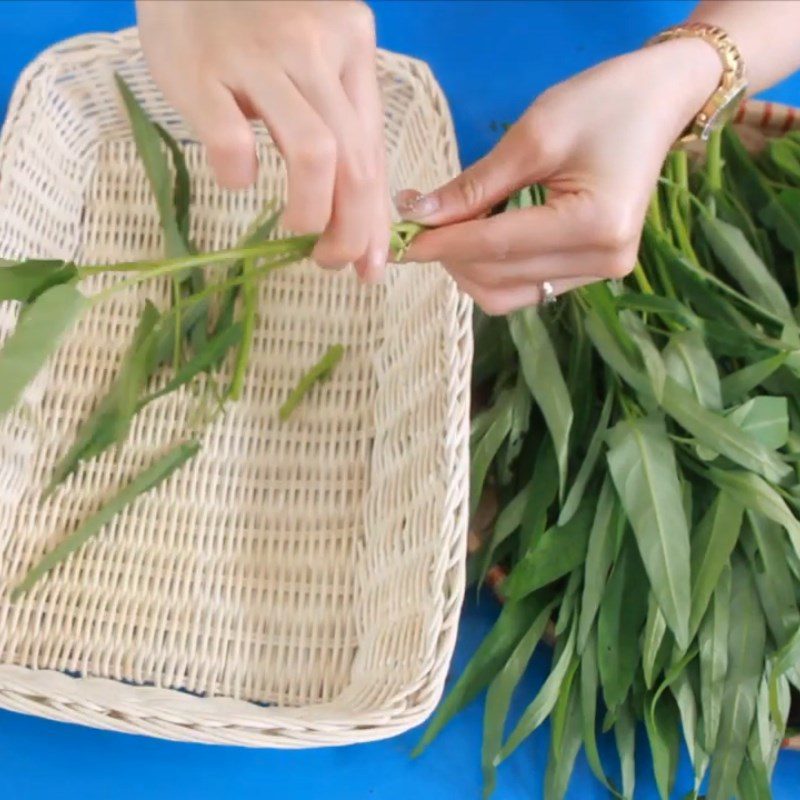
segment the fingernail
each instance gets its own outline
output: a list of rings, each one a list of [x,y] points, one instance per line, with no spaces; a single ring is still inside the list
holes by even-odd
[[[378,247],[373,247],[368,254],[366,269],[364,277],[366,282],[373,284],[381,283],[384,277],[386,264],[387,254],[385,249]]]
[[[427,194],[423,194],[415,190],[409,189],[405,189],[396,193],[394,197],[394,202],[398,211],[404,219],[411,220],[420,220],[425,218],[436,212],[439,208],[439,200],[435,193]]]

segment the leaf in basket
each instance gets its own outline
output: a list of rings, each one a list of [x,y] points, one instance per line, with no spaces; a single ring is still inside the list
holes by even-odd
[[[486,696],[481,760],[484,782],[483,792],[485,797],[491,795],[496,785],[496,769],[502,744],[504,728],[512,697],[544,632],[555,606],[554,600],[540,610],[528,630],[514,648],[500,671],[492,681]]]
[[[617,711],[617,716],[614,725],[614,733],[616,745],[620,760],[622,791],[623,797],[628,799],[633,798],[635,787],[635,730],[636,722],[628,703],[624,703]]]
[[[77,275],[77,270],[74,265],[58,260],[27,260],[20,262],[13,262],[0,266],[0,301],[19,301],[25,303],[31,302],[40,294],[48,288],[73,281]]]
[[[605,589],[608,574],[616,554],[625,522],[624,513],[614,490],[610,477],[606,476],[598,500],[587,547],[584,571],[584,578],[577,643],[578,654],[583,654],[600,605],[601,598]]]
[[[729,414],[728,418],[767,447],[777,449],[786,445],[789,433],[788,403],[786,397],[779,397],[763,395],[749,400],[737,407]]]
[[[7,339],[0,353],[0,416],[6,413],[17,403],[26,387],[58,347],[65,332],[89,305],[88,299],[71,282],[54,286],[41,293],[21,314],[14,331]]]
[[[153,127],[170,152],[175,173],[175,177],[172,201],[176,225],[188,250],[193,250],[189,237],[191,190],[191,183],[189,173],[183,153],[179,145],[167,130],[158,123],[154,123]]]
[[[736,497],[729,493],[720,491],[694,531],[691,543],[691,573],[692,579],[690,633],[694,634],[704,616],[714,590],[737,542],[742,524],[744,509]]]
[[[573,412],[568,390],[549,334],[536,309],[528,308],[514,313],[507,318],[511,335],[520,356],[520,365],[529,389],[543,415],[554,444],[559,470],[560,495],[565,491],[568,461],[570,431],[573,417]]]
[[[778,317],[794,325],[794,317],[788,301],[779,283],[748,242],[741,230],[719,219],[705,215],[700,218],[700,223],[707,241],[720,262],[751,299]]]
[[[610,710],[614,710],[624,701],[629,691],[640,661],[639,636],[645,621],[646,603],[643,597],[637,595],[637,590],[645,580],[640,559],[630,536],[624,544],[610,577],[598,611],[598,661],[600,680],[606,705]]]
[[[784,364],[787,358],[787,353],[781,352],[746,366],[722,378],[721,382],[722,397],[724,404],[728,406],[740,401],[754,389],[759,386]]]
[[[648,595],[647,615],[645,623],[641,646],[642,656],[642,668],[646,686],[649,690],[654,686],[657,675],[664,666],[661,656],[665,649],[663,645],[667,629],[667,625],[654,594],[651,589]]]
[[[666,693],[655,706],[653,711],[645,714],[645,727],[650,745],[657,788],[662,800],[669,800],[673,789],[679,754],[679,741],[680,719],[677,706],[670,695]]]
[[[200,448],[199,442],[189,441],[179,445],[164,455],[127,485],[36,564],[13,590],[10,599],[14,601],[27,592],[42,576],[62,562],[102,529],[106,524],[141,495],[158,486],[185,463],[196,455]]]
[[[95,457],[109,447],[123,440],[129,430],[132,418],[136,411],[136,402],[151,371],[153,360],[153,333],[160,319],[160,314],[153,304],[147,300],[131,344],[123,360],[122,365],[109,391],[90,416],[80,427],[72,446],[55,468],[50,482],[42,495],[46,497],[76,469],[82,461]]]
[[[800,612],[798,608],[794,581],[786,559],[785,538],[779,525],[755,512],[748,511],[747,516],[748,525],[741,538],[742,548],[748,558],[768,627],[778,647],[783,646],[800,626]]]
[[[773,194],[768,205],[761,210],[760,218],[766,225],[775,231],[779,240],[786,248],[795,253],[800,252],[800,203],[800,189],[785,189],[778,195]]]
[[[416,757],[429,745],[452,717],[474,699],[492,680],[500,671],[511,653],[525,634],[529,631],[531,623],[552,600],[552,595],[545,591],[530,596],[519,602],[511,601],[504,604],[496,622],[477,650],[459,678],[440,705],[413,753]]]
[[[279,410],[279,418],[284,421],[290,416],[315,383],[327,379],[332,371],[344,356],[344,348],[340,343],[329,347],[317,363],[304,373]]]
[[[235,322],[207,340],[201,349],[195,352],[189,360],[183,364],[168,383],[163,387],[151,395],[139,401],[137,411],[147,404],[185,385],[197,376],[223,360],[228,351],[241,340],[243,333],[243,322]]]
[[[759,476],[753,473],[735,470],[724,470],[714,467],[709,467],[709,474],[713,482],[720,488],[729,493],[747,508],[760,513],[784,527],[788,534],[796,553],[800,556],[800,523],[777,491]]]
[[[672,378],[685,389],[691,392],[703,407],[714,410],[720,410],[722,406],[720,383],[716,362],[706,346],[702,335],[697,331],[682,331],[672,335],[663,353],[667,371]]]
[[[663,403],[664,411],[708,449],[718,452],[738,464],[761,475],[768,480],[778,482],[790,473],[791,469],[774,449],[767,447],[750,434],[742,430],[734,423],[722,415],[704,408],[697,402],[693,396],[669,377],[665,385]]]
[[[593,474],[601,453],[608,427],[614,396],[610,391],[606,397],[598,420],[588,446],[584,459],[566,496],[559,515],[557,524],[561,526],[567,523],[575,513],[582,499],[589,481]]]
[[[588,763],[593,773],[606,789],[616,797],[621,797],[607,777],[599,755],[596,733],[596,718],[598,691],[597,643],[595,630],[593,628],[586,642],[586,647],[581,656],[579,671],[582,720],[582,735]]]
[[[116,83],[124,103],[139,156],[142,161],[154,195],[164,233],[167,257],[187,255],[189,250],[178,220],[175,204],[171,173],[167,157],[161,147],[161,136],[156,126],[147,116],[130,89],[120,75],[115,74]]]
[[[571,572],[584,562],[597,497],[587,495],[576,513],[566,526],[550,528],[534,543],[528,551],[516,564],[503,585],[503,591],[509,598],[520,599]]]
[[[506,760],[525,739],[529,737],[547,718],[555,708],[563,684],[572,680],[578,665],[575,655],[575,627],[573,624],[560,654],[555,658],[549,674],[533,701],[527,706],[508,738],[500,753],[500,760]]]
[[[483,487],[490,465],[499,451],[511,428],[514,409],[513,394],[510,390],[506,390],[498,398],[494,405],[480,416],[485,423],[478,442],[473,439],[471,447],[470,480],[470,515],[474,514],[483,491]],[[476,428],[477,420],[473,422],[473,433]]]
[[[734,792],[739,771],[745,752],[755,711],[758,686],[763,667],[766,642],[764,620],[751,574],[741,557],[735,556],[732,560],[732,584],[736,589],[731,593],[730,614],[735,623],[729,627],[728,644],[728,669],[723,694],[719,730],[711,766],[708,800],[728,800]]]
[[[644,566],[665,618],[680,647],[685,649],[689,643],[690,588],[689,575],[690,558],[688,528],[681,500],[681,493],[673,448],[667,434],[663,419],[649,417],[619,423],[609,434],[608,465],[621,501],[633,529]]]
[[[552,735],[544,786],[544,800],[563,800],[566,793],[576,758],[582,744],[582,716],[580,700],[580,692],[578,686],[573,683],[563,687],[553,717],[553,727],[560,727],[562,732],[558,739]]]
[[[722,712],[722,695],[725,688],[725,679],[728,669],[728,633],[730,624],[731,569],[727,564],[721,573],[708,608],[697,632],[700,664],[700,706],[702,710],[703,728],[702,748],[707,753],[713,753],[716,745],[720,716]]]

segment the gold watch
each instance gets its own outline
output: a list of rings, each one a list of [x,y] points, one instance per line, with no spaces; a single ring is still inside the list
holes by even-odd
[[[715,48],[722,64],[722,75],[719,86],[709,98],[681,137],[679,141],[707,140],[711,133],[725,125],[734,115],[746,93],[747,83],[743,59],[735,44],[725,31],[714,25],[703,23],[687,23],[668,28],[651,39],[648,44],[655,44],[677,38],[695,37],[701,39]]]

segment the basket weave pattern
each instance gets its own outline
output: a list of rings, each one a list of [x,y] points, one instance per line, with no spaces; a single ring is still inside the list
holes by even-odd
[[[78,324],[16,410],[0,423],[0,707],[101,727],[195,741],[293,747],[375,740],[422,722],[440,697],[454,643],[465,575],[471,305],[437,264],[392,269],[384,286],[362,289],[351,272],[326,273],[308,263],[278,272],[261,285],[258,324],[244,398],[205,430],[201,454],[164,484],[139,500],[16,604],[8,603],[8,590],[44,552],[168,446],[188,437],[201,401],[188,392],[168,395],[140,412],[123,447],[86,464],[44,504],[38,500],[53,465],[115,373],[146,297],[164,303],[169,288],[148,283],[97,308]],[[20,78],[0,141],[0,257],[67,257],[83,263],[106,263],[162,254],[157,213],[111,77],[119,71],[153,117],[183,142],[193,182],[192,234],[201,250],[231,246],[266,204],[285,195],[284,167],[265,130],[258,130],[259,180],[252,190],[230,194],[217,188],[201,149],[150,82],[134,31],[73,39],[43,54]],[[386,111],[386,135],[391,185],[430,188],[455,174],[458,164],[450,116],[441,93],[425,64],[382,52],[379,69]],[[314,389],[288,423],[279,423],[276,410],[301,373],[335,341],[346,345],[346,356],[330,380]],[[0,337],[13,330],[18,308],[0,305]]]

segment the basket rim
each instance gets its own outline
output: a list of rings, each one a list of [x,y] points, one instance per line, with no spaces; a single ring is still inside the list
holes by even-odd
[[[457,301],[447,306],[458,335],[447,345],[450,369],[446,378],[449,401],[444,421],[451,435],[445,445],[449,467],[446,505],[446,566],[435,578],[435,592],[441,595],[441,614],[434,635],[435,645],[425,659],[425,671],[417,674],[412,682],[374,708],[347,709],[338,699],[297,707],[265,705],[225,696],[203,697],[176,689],[132,684],[110,678],[73,675],[54,670],[0,663],[0,707],[62,721],[170,739],[211,743],[290,748],[349,744],[391,737],[416,726],[430,715],[443,693],[447,669],[453,653],[465,582],[468,492],[465,481],[452,478],[468,471],[469,379],[472,350],[471,325],[471,301],[459,293]],[[39,77],[51,67],[87,63],[115,54],[132,55],[140,50],[135,27],[113,33],[84,34],[62,41],[44,51],[22,71],[14,89],[0,137],[0,175],[22,106]],[[448,154],[449,169],[458,169],[452,119],[444,96],[425,61],[381,50],[378,61],[398,72],[406,72],[419,85],[431,107],[440,115],[453,146]]]

